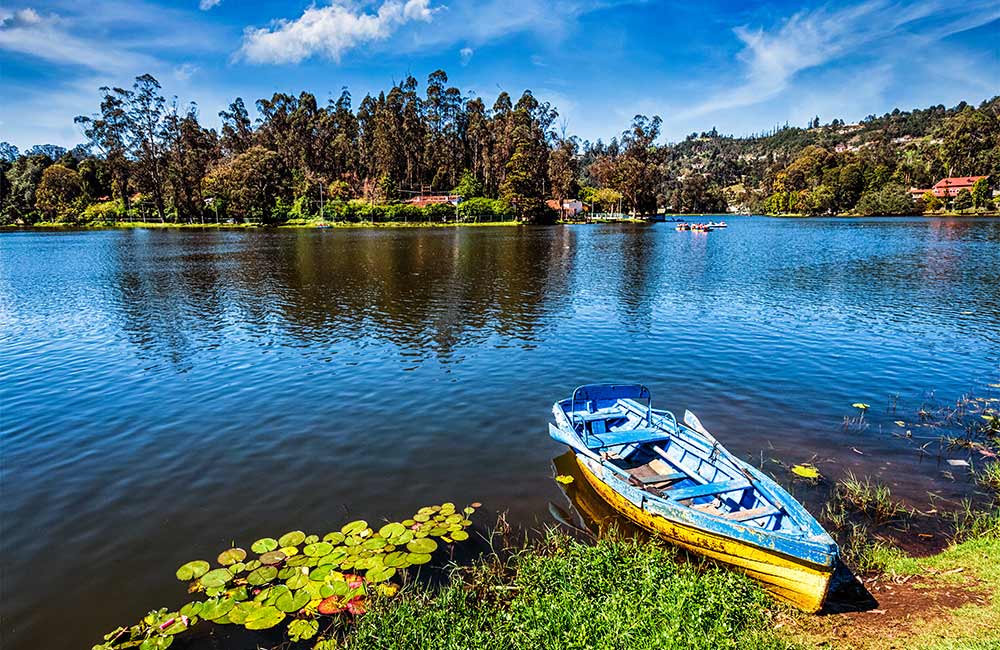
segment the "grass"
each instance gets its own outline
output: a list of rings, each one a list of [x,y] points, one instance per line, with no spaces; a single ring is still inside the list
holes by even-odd
[[[506,563],[495,559],[455,573],[453,583],[440,589],[412,586],[394,599],[376,602],[369,614],[358,619],[356,628],[345,641],[345,648],[411,649],[415,648],[504,650],[548,648],[666,649],[673,648],[710,649],[771,649],[795,647],[773,633],[769,610],[774,604],[760,588],[739,574],[715,568],[700,571],[692,565],[678,562],[672,552],[654,543],[611,538],[589,546],[557,533],[550,533],[543,542],[514,554]]]

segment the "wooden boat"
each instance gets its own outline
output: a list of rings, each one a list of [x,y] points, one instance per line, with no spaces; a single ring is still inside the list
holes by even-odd
[[[632,521],[683,548],[733,566],[761,582],[772,594],[809,613],[822,608],[838,556],[838,546],[816,520],[788,493],[760,471],[731,454],[687,411],[682,425],[670,411],[652,409],[650,390],[639,384],[600,384],[578,387],[570,398],[554,403],[555,424],[548,427],[551,437],[573,449],[586,479],[608,504]]]
[[[707,224],[706,225],[711,228],[727,228],[728,224],[725,222],[716,222],[712,221]]]

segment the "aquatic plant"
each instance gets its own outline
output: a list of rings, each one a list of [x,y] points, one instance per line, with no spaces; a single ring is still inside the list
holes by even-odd
[[[188,593],[205,595],[203,600],[194,600],[175,610],[162,609],[151,611],[138,624],[114,629],[92,650],[120,650],[137,647],[141,650],[164,650],[172,644],[174,637],[204,620],[221,625],[239,625],[249,630],[271,629],[285,623],[287,637],[296,643],[317,638],[316,648],[335,647],[334,636],[354,618],[365,613],[371,596],[393,597],[400,587],[390,581],[403,575],[408,568],[430,562],[434,553],[444,546],[469,539],[468,527],[478,502],[458,512],[453,502],[421,508],[414,516],[403,521],[387,523],[376,530],[363,520],[354,521],[322,536],[294,530],[277,537],[260,538],[250,545],[251,552],[235,546],[219,553],[216,568],[202,558],[185,563],[174,572],[178,580],[188,583]]]

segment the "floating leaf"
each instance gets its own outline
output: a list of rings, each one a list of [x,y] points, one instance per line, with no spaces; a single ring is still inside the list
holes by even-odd
[[[334,595],[322,600],[319,604],[317,608],[320,614],[327,615],[332,615],[341,613],[346,611],[346,603],[341,596]]]
[[[256,540],[251,546],[251,550],[256,553],[261,554],[273,551],[279,547],[279,541],[273,538],[267,537]]]
[[[380,528],[379,533],[380,536],[386,539],[390,539],[406,533],[406,529],[401,523],[389,523]]]
[[[278,572],[276,568],[272,566],[262,566],[249,574],[247,577],[247,582],[252,585],[263,585],[275,579]]]
[[[232,577],[231,573],[228,569],[220,568],[208,572],[201,577],[202,584],[207,587],[223,587]]]
[[[346,536],[357,535],[368,528],[368,523],[364,520],[356,520],[344,525],[341,529],[341,532]]]
[[[814,480],[820,478],[820,472],[816,467],[805,462],[804,464],[797,464],[791,467],[791,471],[798,476],[804,478]]]
[[[382,537],[376,536],[367,540],[362,544],[362,548],[368,550],[379,550],[383,548],[387,545],[387,541]]]
[[[221,598],[210,598],[204,602],[201,611],[202,618],[209,620],[215,620],[224,616],[235,606],[234,599],[227,597]]]
[[[464,541],[469,538],[469,534],[463,530],[459,530],[452,532],[451,536],[454,541]]]
[[[189,581],[199,578],[209,571],[210,564],[203,560],[196,560],[187,563],[178,568],[175,575],[180,581]]]
[[[260,562],[265,565],[275,565],[280,563],[288,557],[282,550],[275,550],[265,553],[260,556]]]
[[[309,534],[311,535],[307,535],[303,541],[303,543],[307,545],[312,544],[319,541],[319,536],[314,534]]]
[[[199,616],[202,610],[203,603],[199,601],[196,601],[185,604],[180,610],[180,614],[187,617],[192,618]]]
[[[853,407],[863,411],[869,409],[870,405],[865,403],[861,403],[859,402],[857,403],[853,403],[852,406]]]
[[[344,541],[345,537],[344,533],[338,532],[332,532],[327,534],[323,537],[323,541],[336,545],[340,544]]]
[[[231,622],[238,625],[242,625],[245,621],[246,617],[253,611],[260,608],[261,606],[258,602],[252,601],[247,602],[241,602],[237,604],[229,611],[228,616]]]
[[[317,634],[319,625],[318,621],[307,619],[299,619],[291,622],[288,627],[288,633],[291,640],[295,641],[299,641],[311,639]]]
[[[173,636],[153,636],[143,641],[139,647],[142,650],[164,650],[170,646],[173,641]]]
[[[366,571],[365,578],[369,583],[379,583],[384,582],[391,578],[395,574],[396,569],[392,567],[387,567],[380,566],[376,567],[372,567]]]
[[[574,477],[570,475],[559,475],[556,477],[556,481],[562,484],[569,484],[574,481]],[[472,510],[473,513],[475,511],[467,507],[466,511]],[[471,514],[471,512],[467,512],[467,514]]]
[[[289,589],[299,589],[305,586],[311,578],[311,573],[309,577],[301,572],[297,572],[287,579],[285,583]]]
[[[898,420],[894,422],[897,426],[903,427],[905,426],[905,422],[900,420]]]
[[[281,536],[278,541],[279,547],[285,547],[296,546],[304,541],[306,536],[304,532],[296,530],[298,531],[291,531]]]
[[[413,553],[409,553],[407,556],[409,563],[415,565],[425,564],[431,560],[431,554]]]
[[[280,552],[284,553],[286,557],[291,557],[296,555],[300,552],[296,546],[292,545],[293,546],[284,546],[279,549]]]
[[[264,606],[252,611],[247,615],[243,624],[246,629],[253,630],[259,630],[272,628],[282,621],[286,617],[285,613],[272,606]]]
[[[234,547],[220,553],[217,559],[219,564],[223,566],[227,566],[242,562],[242,560],[246,558],[246,552],[243,548]]]
[[[304,547],[302,551],[304,555],[311,557],[320,557],[329,554],[333,549],[333,545],[327,542],[315,542]]]
[[[421,538],[419,539],[415,539],[408,543],[406,547],[411,553],[422,554],[429,554],[434,552],[438,545],[434,540],[427,538]]]
[[[278,596],[274,603],[277,608],[283,612],[290,613],[297,612],[306,606],[311,600],[310,594],[305,589],[301,589],[294,591],[288,591]]]

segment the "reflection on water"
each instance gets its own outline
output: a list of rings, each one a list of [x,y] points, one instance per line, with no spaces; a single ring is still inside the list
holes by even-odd
[[[573,477],[573,482],[559,484],[574,513],[578,516],[580,523],[596,537],[601,537],[612,531],[627,535],[645,537],[648,533],[615,510],[595,491],[586,478],[573,452],[569,451],[553,459],[552,463],[558,475]],[[575,522],[569,521],[573,526]]]
[[[12,647],[62,647],[95,641],[101,632],[176,597],[171,567],[230,545],[292,528],[322,529],[347,517],[400,517],[429,502],[479,501],[528,527],[548,518],[547,503],[561,499],[548,467],[554,448],[545,433],[551,405],[579,384],[612,379],[643,381],[663,409],[692,409],[733,451],[756,464],[773,457],[787,464],[811,460],[831,479],[850,471],[879,476],[899,495],[923,506],[928,490],[948,500],[966,496],[973,486],[935,455],[920,455],[921,440],[896,438],[894,420],[916,411],[932,392],[943,401],[1000,379],[1000,223],[996,220],[855,219],[784,220],[733,218],[728,229],[704,235],[675,232],[669,224],[504,228],[226,232],[144,231],[3,233],[0,237],[0,410],[2,433],[4,549],[16,548],[18,559],[4,577],[3,632]],[[864,433],[841,429],[857,400],[872,404]],[[78,605],[55,612],[49,586],[70,576],[63,598]],[[899,394],[899,413],[887,412],[890,394]]]

